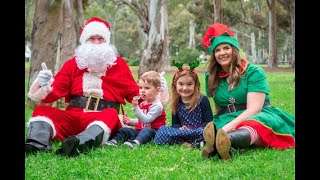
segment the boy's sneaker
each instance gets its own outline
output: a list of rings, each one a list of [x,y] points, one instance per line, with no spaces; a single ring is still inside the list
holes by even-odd
[[[125,142],[124,145],[129,146],[127,147],[133,148],[138,145],[136,142],[132,140],[129,140]]]
[[[106,142],[105,145],[110,146],[117,146],[117,141],[114,139],[111,140]]]
[[[206,143],[204,140],[202,141],[195,141],[192,145],[193,148],[200,149],[204,147]]]

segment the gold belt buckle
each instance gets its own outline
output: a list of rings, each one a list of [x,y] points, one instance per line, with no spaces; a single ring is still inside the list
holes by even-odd
[[[228,104],[227,106],[230,114],[231,113],[232,113],[236,112],[236,108],[235,108],[234,104]]]
[[[97,109],[100,99],[100,97],[96,95],[93,94],[89,96],[88,97],[86,104],[85,110],[88,111],[97,111]],[[89,109],[89,108],[91,101],[92,100],[96,101],[94,102],[95,104],[94,103],[94,108],[93,110]]]

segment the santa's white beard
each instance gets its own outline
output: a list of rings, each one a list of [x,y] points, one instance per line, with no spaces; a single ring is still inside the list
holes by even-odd
[[[115,62],[117,58],[117,54],[118,54],[116,49],[115,46],[105,43],[100,44],[96,44],[88,42],[77,47],[75,51],[76,61],[78,68],[83,69],[88,68],[89,72],[99,76],[105,75],[106,69],[116,64]]]

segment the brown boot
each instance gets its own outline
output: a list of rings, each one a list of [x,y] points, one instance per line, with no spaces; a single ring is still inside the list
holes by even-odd
[[[244,129],[240,129],[230,132],[226,133],[223,129],[219,129],[217,132],[216,139],[216,147],[218,152],[221,159],[226,160],[231,160],[231,150],[233,149],[237,149],[235,150],[247,148],[251,145],[250,144],[251,139],[250,135],[249,131],[248,131]]]
[[[216,147],[215,149],[215,144],[216,132],[217,132],[215,123],[212,121],[207,124],[204,129],[203,134],[204,140],[205,138],[206,145],[205,149],[202,151],[202,155],[200,155],[204,158],[209,158],[217,154]]]

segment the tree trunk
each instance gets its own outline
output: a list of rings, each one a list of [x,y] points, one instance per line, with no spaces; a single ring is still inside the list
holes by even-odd
[[[290,15],[291,15],[291,22],[292,38],[292,48],[291,63],[291,67],[294,68],[295,68],[295,0],[292,0]]]
[[[267,0],[268,5],[269,9],[269,57],[267,65],[268,68],[274,68],[278,66],[277,63],[277,54],[276,35],[276,31],[277,27],[276,22],[276,0]]]
[[[220,22],[218,23],[223,23],[222,8],[222,0],[214,0],[214,21],[215,23]]]
[[[168,17],[167,0],[140,0],[142,1],[132,0],[129,1],[125,0],[109,0],[112,2],[118,4],[122,3],[128,5],[137,15],[140,21],[141,26],[140,26],[142,34],[142,46],[140,63],[138,71],[138,78],[142,74],[147,71],[153,70],[159,72],[163,71],[170,66],[169,57],[169,51],[168,28]]]
[[[82,9],[82,1],[64,0],[60,1],[42,0],[37,0],[36,5],[33,25],[32,38],[32,60],[30,65],[29,80],[29,87],[36,77],[41,69],[41,63],[45,62],[48,68],[52,70],[53,74],[55,75],[65,61],[72,57],[79,38],[80,25],[84,25],[83,18],[83,12],[79,12],[79,9]],[[75,10],[78,13],[73,13],[73,8],[79,8]],[[80,22],[77,21],[80,19]],[[29,104],[31,103],[29,100]]]
[[[257,54],[256,59],[257,57],[257,61],[260,65],[262,62],[262,55],[263,47],[262,49],[261,45],[258,44],[256,48],[257,50]],[[258,31],[258,37],[256,38],[257,40],[257,42],[259,42],[261,38],[261,31]]]
[[[140,77],[144,72],[152,70],[159,72],[163,71],[169,66],[168,31],[168,23],[167,4],[167,0],[151,0],[148,9],[148,17],[150,27],[148,31],[144,31],[144,49],[142,50],[141,59],[138,72],[138,77]]]
[[[255,36],[254,32],[252,32],[251,35],[251,45],[252,59],[253,63],[258,64],[259,63],[257,57],[256,49]]]
[[[195,29],[196,25],[193,20],[190,20],[189,23],[189,43],[188,48],[194,50],[195,48]]]

